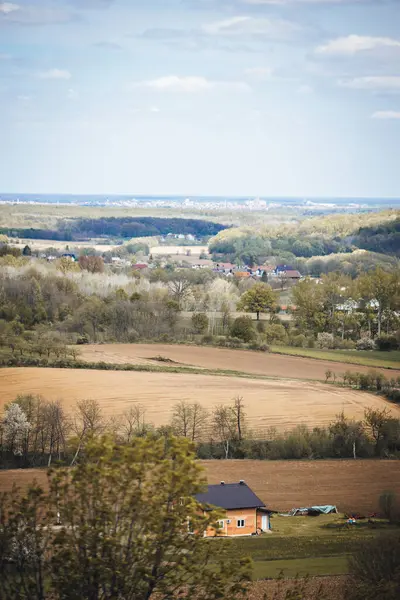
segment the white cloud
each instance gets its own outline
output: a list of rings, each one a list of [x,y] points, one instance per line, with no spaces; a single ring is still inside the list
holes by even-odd
[[[367,3],[374,0],[241,0],[244,4],[260,6],[265,5],[275,5],[280,6],[298,3],[307,4],[342,4]]]
[[[297,91],[298,94],[305,95],[309,95],[313,93],[314,91],[314,89],[310,86],[306,84],[303,84],[298,87],[296,91]]]
[[[387,37],[377,37],[353,35],[350,35],[346,37],[340,37],[316,48],[315,52],[322,55],[343,56],[355,55],[356,53],[386,48],[395,48],[400,49],[400,40]]]
[[[245,70],[245,74],[252,78],[253,78],[260,81],[266,80],[271,78],[273,74],[273,69],[270,67],[252,67],[254,68],[249,68]]]
[[[70,100],[76,100],[79,98],[79,94],[75,89],[71,88],[69,88],[67,94],[67,98]]]
[[[157,113],[161,112],[159,108],[155,106],[151,106],[153,107],[150,107],[149,111],[152,113]]]
[[[42,79],[56,79],[67,80],[71,79],[72,76],[70,72],[66,70],[54,68],[47,71],[39,73],[39,78]]]
[[[18,95],[17,98],[18,101],[22,103],[26,103],[30,101],[31,97],[28,95]]]
[[[369,76],[365,77],[361,77],[348,80],[341,80],[337,83],[342,87],[364,90],[396,91],[400,91],[400,76]]]
[[[245,35],[254,36],[268,36],[272,38],[289,38],[301,29],[299,25],[283,19],[279,19],[257,18],[249,16],[236,16],[231,18],[206,24],[202,26],[202,31],[208,35],[229,36],[241,36]]]
[[[3,14],[7,15],[13,12],[20,10],[21,7],[19,5],[7,2],[2,2],[4,3],[0,3],[0,13]]]
[[[399,119],[400,121],[400,111],[377,111],[371,115],[372,120],[373,119],[388,120],[393,120]]]
[[[209,91],[218,88],[228,88],[242,91],[246,91],[250,90],[249,86],[245,83],[241,82],[229,82],[209,80],[203,77],[197,76],[191,76],[183,77],[172,75],[152,80],[145,81],[134,84],[137,86],[149,88],[157,91],[164,92],[198,93]]]

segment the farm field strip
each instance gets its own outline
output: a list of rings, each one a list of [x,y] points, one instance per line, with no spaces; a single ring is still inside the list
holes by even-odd
[[[300,348],[285,346],[272,346],[271,351],[276,354],[280,355],[301,357],[313,360],[331,361],[335,363],[343,363],[342,370],[354,370],[353,365],[358,365],[357,371],[363,371],[363,366],[369,369],[386,369],[387,376],[397,375],[388,372],[389,369],[400,370],[400,351],[383,352],[373,351],[329,350],[323,350],[304,348]]]
[[[121,364],[155,364],[154,357],[161,356],[181,365],[216,370],[228,370],[257,375],[281,378],[306,380],[324,380],[326,371],[331,370],[338,375],[348,370],[353,371],[368,372],[371,367],[358,365],[344,364],[330,360],[319,360],[297,356],[220,348],[214,348],[190,345],[154,344],[106,344],[102,345],[89,345],[80,347],[79,359],[89,362],[103,361],[108,363]],[[400,375],[400,362],[396,373],[386,369],[377,369],[389,377]]]
[[[400,416],[400,408],[373,394],[318,383],[284,380],[269,380],[182,373],[119,371],[100,371],[80,369],[29,368],[4,368],[0,370],[0,410],[19,394],[38,394],[49,400],[61,400],[67,410],[72,412],[79,399],[96,399],[107,417],[120,415],[134,403],[140,403],[145,407],[147,420],[157,426],[169,423],[173,407],[179,401],[197,402],[211,411],[217,404],[228,404],[238,395],[243,397],[249,426],[257,432],[264,431],[273,426],[282,431],[303,423],[312,426],[328,425],[342,410],[349,418],[362,419],[366,407],[378,408],[389,407],[394,416]]]
[[[341,512],[359,511],[367,513],[377,511],[379,495],[385,490],[392,490],[400,496],[400,461],[390,460],[323,460],[307,461],[208,460],[200,462],[204,469],[209,484],[216,484],[223,480],[227,483],[244,480],[269,508],[280,511],[287,511],[295,507],[324,504],[335,504]],[[285,545],[284,540],[289,536],[293,536],[297,539],[304,538],[304,542],[298,541],[302,545],[307,544],[307,540],[315,535],[315,523],[304,517],[284,518],[271,517],[273,529],[280,537],[280,541],[276,540],[277,544]],[[46,469],[0,470],[0,492],[10,491],[14,483],[24,488],[35,479],[44,486],[46,481]],[[341,532],[334,529],[321,528],[318,537],[320,544],[329,544],[329,538],[349,538],[349,544],[353,537],[358,535],[357,531]],[[251,540],[254,557],[262,559],[267,551],[263,549],[265,540],[261,538],[256,540]],[[329,521],[329,517],[320,517],[311,520],[323,523]],[[242,539],[241,545],[249,544],[250,540]],[[281,557],[287,557],[290,549],[286,544],[286,553]]]

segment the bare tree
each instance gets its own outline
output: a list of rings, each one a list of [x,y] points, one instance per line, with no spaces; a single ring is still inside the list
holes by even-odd
[[[244,402],[243,397],[237,395],[234,399],[234,404],[232,410],[235,420],[236,424],[237,438],[239,442],[243,439],[243,432],[245,424],[245,419],[246,415],[244,409]]]
[[[184,299],[189,295],[191,288],[191,282],[183,273],[177,273],[169,282],[169,288],[172,296],[178,303],[180,308]]]
[[[214,408],[212,419],[213,430],[218,440],[223,444],[226,460],[229,456],[230,442],[235,439],[236,429],[236,421],[233,412],[230,407],[219,405]]]
[[[134,437],[140,436],[147,432],[150,426],[145,421],[145,408],[140,404],[135,404],[123,413],[119,429],[123,442],[130,443]]]
[[[191,441],[196,442],[203,436],[205,427],[208,421],[209,416],[207,411],[197,402],[190,404],[183,400],[176,404],[173,408],[171,423],[171,425],[176,435],[191,439]]]
[[[77,413],[74,420],[73,428],[79,440],[77,449],[71,463],[71,467],[75,464],[84,442],[88,437],[100,434],[105,430],[106,424],[100,405],[96,400],[82,400],[77,403]]]

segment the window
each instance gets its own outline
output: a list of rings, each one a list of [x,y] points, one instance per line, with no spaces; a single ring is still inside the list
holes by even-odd
[[[224,527],[224,522],[223,520],[219,520],[218,523],[218,527],[219,529],[223,529]]]
[[[245,526],[245,521],[244,519],[241,519],[237,520],[237,527],[240,528],[244,528]]]

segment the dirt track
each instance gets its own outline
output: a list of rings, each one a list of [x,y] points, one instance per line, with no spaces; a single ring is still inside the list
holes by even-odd
[[[216,460],[202,461],[210,484],[219,483],[222,479],[227,483],[244,479],[253,490],[271,509],[283,511],[296,507],[319,504],[335,504],[341,512],[359,511],[367,513],[377,511],[379,495],[386,490],[393,490],[400,496],[400,461],[376,460],[363,460],[287,461]],[[22,470],[0,471],[0,492],[10,490],[14,482],[23,488],[36,478],[38,482],[44,485],[46,481],[46,470]]]
[[[265,380],[205,375],[144,372],[79,370],[67,369],[9,368],[0,370],[0,411],[6,403],[13,401],[18,394],[37,394],[49,400],[61,400],[69,411],[73,411],[77,401],[83,399],[97,399],[107,417],[121,415],[133,403],[141,403],[146,409],[146,419],[157,426],[169,423],[172,408],[179,400],[197,401],[210,410],[218,404],[229,404],[237,394],[244,398],[248,423],[257,432],[273,426],[282,431],[303,423],[313,426],[326,425],[343,410],[348,417],[362,419],[366,407],[382,408],[388,406],[393,414],[400,416],[400,408],[375,395],[318,383],[284,380]]]
[[[101,361],[119,364],[127,363],[140,364],[155,364],[149,359],[160,355],[168,358],[180,364],[214,369],[233,370],[249,373],[274,377],[317,380],[325,380],[325,373],[328,369],[339,375],[349,370],[351,371],[368,372],[371,368],[362,366],[329,361],[241,350],[236,350],[180,345],[154,344],[107,344],[103,345],[88,345],[80,348],[80,359],[88,361]],[[383,369],[377,369],[390,377],[400,372]]]

